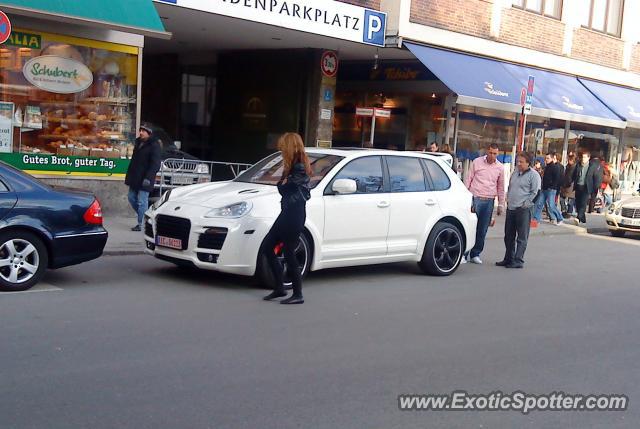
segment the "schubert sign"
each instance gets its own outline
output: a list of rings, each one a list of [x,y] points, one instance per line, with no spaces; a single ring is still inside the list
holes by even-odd
[[[341,39],[380,46],[384,46],[387,14],[385,13],[332,0],[155,0],[163,3],[167,3],[186,8],[248,20]]]
[[[80,92],[90,87],[93,81],[93,75],[90,69],[83,64],[72,59],[51,55],[46,55],[33,58],[25,63],[23,69],[23,73],[25,77],[30,83],[39,88],[51,92],[56,93],[67,94]]]

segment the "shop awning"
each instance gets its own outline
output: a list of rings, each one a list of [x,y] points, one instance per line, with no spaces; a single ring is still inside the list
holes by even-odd
[[[636,90],[615,85],[603,83],[581,78],[579,78],[580,82],[613,111],[619,116],[627,121],[627,126],[635,128],[640,128],[640,90]]]
[[[458,95],[458,104],[515,112],[522,111],[519,102],[521,83],[504,69],[503,63],[485,58],[478,57],[410,43],[405,43],[406,47],[434,74],[452,91]]]
[[[533,115],[574,121],[620,128],[624,128],[626,123],[583,86],[576,77],[527,67],[486,58],[409,43],[405,43],[406,47],[452,91],[458,95],[457,103],[461,104],[514,112],[521,112],[520,99],[521,89],[527,85],[529,75],[535,76],[535,83],[532,112]]]
[[[626,128],[626,122],[583,86],[577,77],[503,62],[504,67],[525,86],[529,76],[534,76],[535,80],[532,114],[539,116],[617,128]]]
[[[42,17],[60,21],[75,22],[86,25],[99,26],[121,31],[161,38],[170,38],[171,34],[166,32],[154,6],[152,0],[87,0],[81,1],[59,0],[0,0],[0,9],[6,12],[35,17]]]

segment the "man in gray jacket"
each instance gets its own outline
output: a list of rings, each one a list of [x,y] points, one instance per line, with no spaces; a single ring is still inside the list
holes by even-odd
[[[507,210],[505,224],[505,235],[504,239],[506,250],[504,259],[495,265],[510,268],[524,268],[524,254],[526,250],[530,230],[531,212],[537,195],[541,188],[541,177],[531,166],[532,156],[527,153],[520,153],[517,157],[517,167],[511,177],[507,194]]]

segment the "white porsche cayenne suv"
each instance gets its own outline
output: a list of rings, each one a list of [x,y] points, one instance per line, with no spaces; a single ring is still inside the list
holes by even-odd
[[[477,217],[471,212],[472,196],[443,158],[425,153],[359,149],[325,149],[307,148],[313,172],[311,179],[311,198],[307,203],[307,216],[304,230],[299,239],[296,254],[303,274],[326,268],[408,261],[416,261],[425,273],[440,276],[450,275],[458,269],[463,253],[474,246]],[[232,181],[200,184],[173,189],[164,194],[149,210],[145,217],[144,234],[147,254],[176,264],[248,276],[256,275],[266,285],[272,285],[273,278],[266,262],[265,252],[275,252],[282,258],[281,246],[271,249],[264,248],[263,241],[280,211],[280,197],[276,185],[283,172],[282,156],[277,152],[258,162]],[[289,282],[286,264],[285,269],[285,281]]]

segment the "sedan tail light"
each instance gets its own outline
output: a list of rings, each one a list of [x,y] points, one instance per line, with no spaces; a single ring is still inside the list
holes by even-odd
[[[84,214],[83,218],[88,224],[97,225],[102,225],[103,219],[101,207],[99,202],[96,198],[91,205]]]

